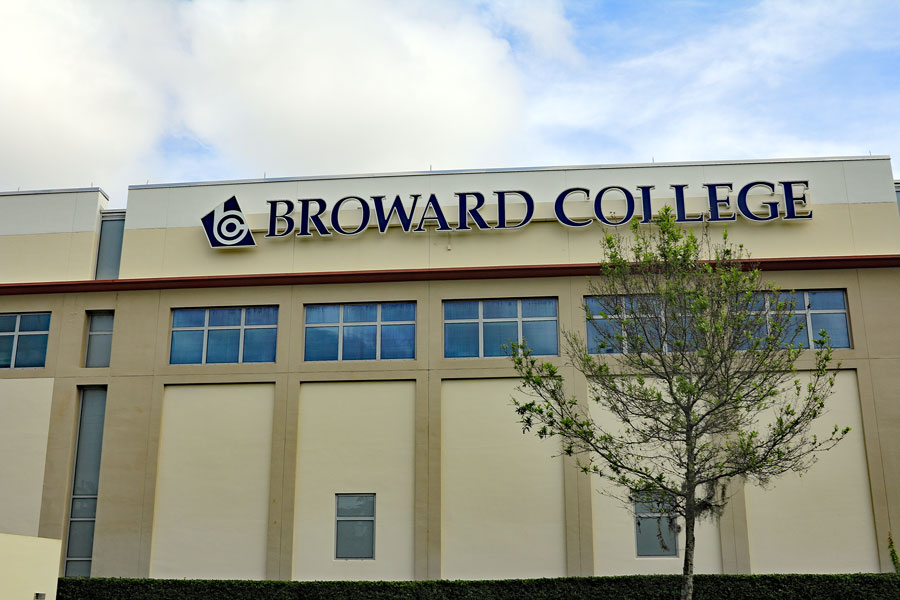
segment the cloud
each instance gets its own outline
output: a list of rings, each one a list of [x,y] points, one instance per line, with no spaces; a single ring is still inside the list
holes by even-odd
[[[129,183],[391,171],[615,162],[705,160],[778,156],[900,152],[895,72],[900,46],[894,27],[900,10],[894,2],[766,2],[738,4],[642,3],[638,17],[613,3],[557,0],[351,1],[224,0],[107,2],[25,0],[0,3],[0,51],[8,58],[0,66],[5,88],[0,97],[0,189],[102,185],[121,206]]]

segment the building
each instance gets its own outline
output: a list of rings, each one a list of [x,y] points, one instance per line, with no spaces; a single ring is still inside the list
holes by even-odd
[[[137,577],[315,579],[498,578],[681,572],[681,559],[653,549],[655,537],[636,531],[646,513],[633,514],[597,491],[599,485],[545,443],[521,434],[509,402],[516,376],[498,345],[523,333],[548,355],[557,354],[560,330],[585,332],[586,277],[597,273],[603,225],[638,219],[672,203],[687,224],[724,227],[759,260],[767,278],[804,294],[803,318],[832,330],[841,367],[827,422],[851,425],[853,433],[804,477],[783,477],[769,490],[738,488],[723,517],[699,528],[696,572],[731,573],[888,571],[887,532],[900,535],[900,217],[887,156],[402,174],[132,186],[126,211],[106,211],[107,198],[99,188],[0,194],[0,524],[0,533],[63,539],[59,574]]]

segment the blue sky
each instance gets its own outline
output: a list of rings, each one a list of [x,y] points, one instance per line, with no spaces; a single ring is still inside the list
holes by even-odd
[[[390,171],[875,154],[895,155],[895,176],[900,178],[900,77],[900,3],[895,0],[794,2],[628,1],[437,0],[303,2],[218,0],[122,2],[11,1],[0,6],[0,49],[7,58],[0,66],[6,86],[0,96],[0,190],[101,186],[110,194],[113,206],[124,206],[129,184]]]

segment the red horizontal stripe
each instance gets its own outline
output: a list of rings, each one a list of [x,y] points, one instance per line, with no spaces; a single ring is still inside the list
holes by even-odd
[[[495,279],[580,276],[598,275],[600,271],[600,263],[577,264],[526,265],[477,267],[456,267],[425,269],[378,270],[302,273],[255,274],[104,280],[14,283],[0,284],[0,295],[13,295],[58,293],[236,287],[391,282]],[[808,270],[900,267],[900,255],[869,255],[865,256],[804,257],[798,258],[768,258],[745,261],[748,266],[755,264],[765,271]]]

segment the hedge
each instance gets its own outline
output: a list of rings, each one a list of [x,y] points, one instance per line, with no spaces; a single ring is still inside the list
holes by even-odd
[[[606,577],[478,581],[367,582],[304,582],[282,581],[60,578],[57,600],[341,600],[345,599],[406,600],[571,600],[578,597],[599,600],[672,600],[679,598],[680,576],[650,575]],[[836,575],[695,575],[695,600],[743,599],[762,600],[814,600],[840,599],[897,600],[900,596],[900,574],[844,574]]]

